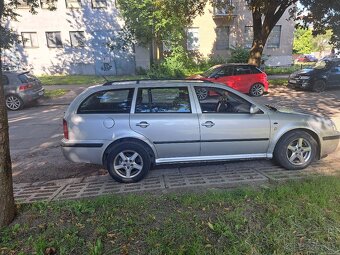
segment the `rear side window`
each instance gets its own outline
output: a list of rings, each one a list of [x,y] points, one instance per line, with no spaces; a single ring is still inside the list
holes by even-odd
[[[255,74],[259,74],[263,72],[256,67],[255,66],[251,66],[252,73]]]
[[[106,113],[130,113],[131,105],[133,94],[133,89],[121,89],[117,90],[110,90],[97,92],[93,94],[86,99],[82,102],[78,109],[78,114],[83,114]]]
[[[18,77],[21,82],[24,83],[34,82],[36,79],[36,77],[28,73],[21,73],[23,74],[19,74]]]
[[[241,75],[248,74],[252,74],[252,71],[250,66],[236,66],[234,71],[234,75]]]
[[[9,80],[7,76],[5,75],[3,75],[2,78],[2,83],[5,87],[5,85],[9,85]]]
[[[191,113],[191,109],[188,88],[186,87],[176,87],[174,88],[147,88],[139,89],[136,101],[136,107],[135,112],[138,113]]]

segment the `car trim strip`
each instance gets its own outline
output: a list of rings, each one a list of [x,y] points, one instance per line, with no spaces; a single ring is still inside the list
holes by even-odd
[[[217,142],[237,142],[254,141],[267,141],[270,139],[268,138],[255,138],[251,139],[227,139],[203,140],[195,140],[177,141],[155,141],[154,144],[171,144],[188,143],[197,143],[202,142],[206,143]]]
[[[103,144],[101,143],[71,143],[67,144],[63,143],[62,146],[63,147],[79,147],[77,148],[81,147],[94,148],[99,148],[103,146]]]
[[[340,135],[332,135],[334,136],[329,136],[323,137],[324,142],[325,141],[328,140],[333,140],[340,139]]]

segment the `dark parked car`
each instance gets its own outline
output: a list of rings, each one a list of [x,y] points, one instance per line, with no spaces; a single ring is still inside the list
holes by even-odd
[[[3,71],[2,82],[4,86],[5,100],[7,108],[14,111],[17,110],[22,109],[24,105],[35,101],[44,95],[44,89],[40,81],[34,76],[28,72],[13,72]]]
[[[335,59],[327,59],[319,61],[313,68],[307,69],[303,69],[294,73],[290,75],[289,80],[289,86],[296,88],[308,89],[317,92],[323,91],[328,87],[336,86],[340,86],[340,57]]]

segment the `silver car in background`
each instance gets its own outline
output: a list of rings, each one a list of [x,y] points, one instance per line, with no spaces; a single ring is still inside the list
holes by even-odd
[[[35,101],[44,95],[44,89],[40,81],[34,76],[28,72],[20,72],[16,71],[14,72],[4,71],[2,77],[2,83],[4,87],[5,98],[6,106],[9,110],[13,110],[14,111],[22,109],[27,104]]]
[[[223,85],[200,81],[180,80],[154,81],[146,80],[142,81],[109,82],[105,84],[88,88],[73,101],[66,112],[63,120],[64,134],[62,148],[64,156],[71,161],[100,164],[107,168],[112,178],[120,182],[135,182],[141,180],[147,173],[152,165],[167,163],[226,160],[266,158],[275,158],[280,165],[287,169],[304,169],[315,159],[319,159],[336,150],[339,142],[340,134],[331,120],[313,115],[291,112],[284,112],[270,106],[259,105],[249,97]],[[201,98],[202,93],[207,96]]]

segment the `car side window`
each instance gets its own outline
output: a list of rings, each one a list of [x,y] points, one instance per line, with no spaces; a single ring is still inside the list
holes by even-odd
[[[8,75],[3,75],[2,78],[2,82],[3,86],[9,85],[9,80],[7,76]]]
[[[232,76],[233,74],[233,67],[231,66],[226,66],[222,68],[217,74],[217,75],[222,76]]]
[[[93,94],[86,98],[80,105],[78,109],[78,114],[83,114],[106,113],[130,113],[131,106],[133,94],[134,89],[119,89],[113,90],[100,91]]]
[[[201,108],[202,113],[236,113],[249,114],[250,112],[251,103],[233,93],[223,89],[212,87],[195,87],[195,91]]]
[[[256,67],[255,66],[251,66],[251,70],[253,74],[258,74],[262,73],[261,70],[260,70]]]
[[[137,94],[136,103],[135,113],[191,113],[191,109],[188,88],[186,87],[164,87],[160,88],[143,88],[139,89]]]
[[[235,72],[234,70],[235,75],[239,75],[252,74],[252,71],[250,66],[235,66]]]

